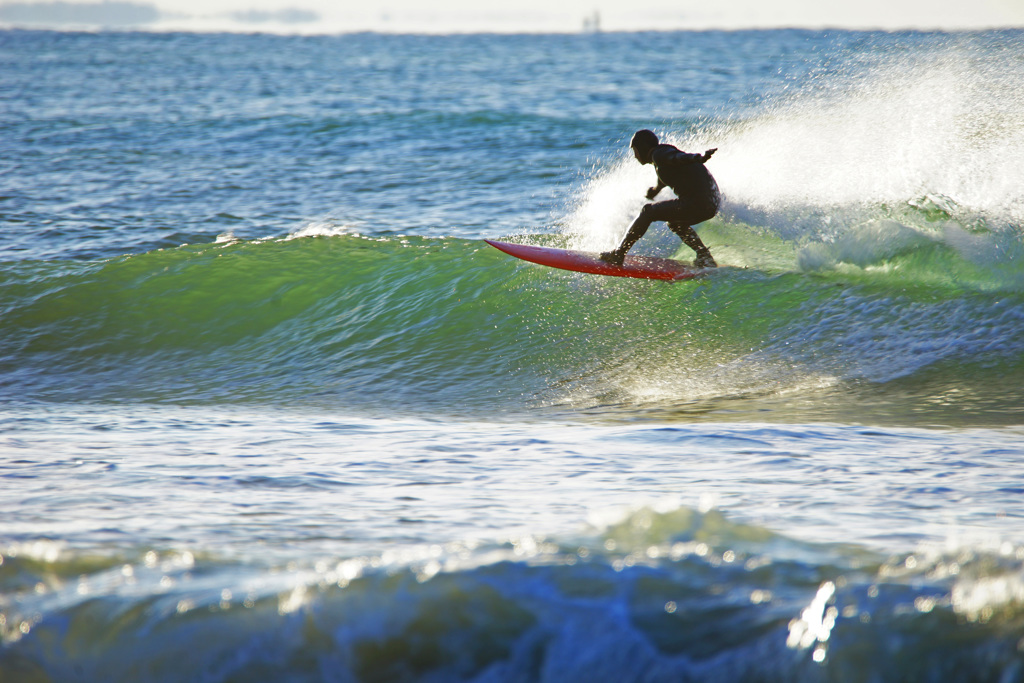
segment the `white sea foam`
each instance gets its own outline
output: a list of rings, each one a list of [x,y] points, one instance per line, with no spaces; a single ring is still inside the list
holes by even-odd
[[[296,239],[312,237],[330,237],[357,234],[359,233],[354,226],[347,224],[339,224],[328,221],[315,221],[289,233],[285,239]]]

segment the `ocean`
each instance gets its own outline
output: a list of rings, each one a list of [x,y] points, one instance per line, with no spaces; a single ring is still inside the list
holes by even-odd
[[[872,32],[802,30],[483,35],[297,35],[0,30],[0,681],[676,682],[681,681],[1024,681],[1024,31]],[[721,214],[696,228],[722,267],[690,282],[666,283],[568,273],[516,260],[486,245],[485,237],[598,251],[615,246],[655,178],[628,153],[629,136],[645,127],[688,152],[719,148],[708,164],[725,197]],[[658,223],[632,252],[690,260],[694,255]]]

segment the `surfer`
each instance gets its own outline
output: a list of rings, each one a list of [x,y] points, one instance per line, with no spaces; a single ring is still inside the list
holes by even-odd
[[[708,220],[717,214],[720,204],[720,195],[716,182],[704,165],[718,149],[713,147],[702,154],[686,153],[669,144],[660,144],[656,134],[649,130],[640,130],[633,135],[630,146],[637,160],[644,165],[653,164],[658,178],[658,183],[647,191],[646,198],[652,201],[665,186],[672,188],[678,198],[645,205],[629,228],[619,247],[600,255],[601,260],[621,266],[627,252],[646,232],[653,221],[666,221],[669,227],[685,244],[696,252],[695,267],[706,268],[717,266],[710,252],[693,229],[692,225]]]

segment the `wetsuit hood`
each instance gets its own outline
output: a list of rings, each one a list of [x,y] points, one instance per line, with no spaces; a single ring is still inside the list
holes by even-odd
[[[636,132],[631,139],[630,146],[634,151],[639,161],[644,164],[651,163],[651,154],[654,149],[659,143],[658,137],[652,131],[644,129]]]

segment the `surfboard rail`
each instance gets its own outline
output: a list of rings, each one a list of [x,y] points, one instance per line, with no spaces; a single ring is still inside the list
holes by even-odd
[[[515,243],[486,239],[486,243],[503,252],[520,259],[546,266],[577,272],[608,276],[671,281],[691,279],[702,274],[704,270],[678,260],[644,256],[627,256],[621,266],[602,261],[597,253]]]

